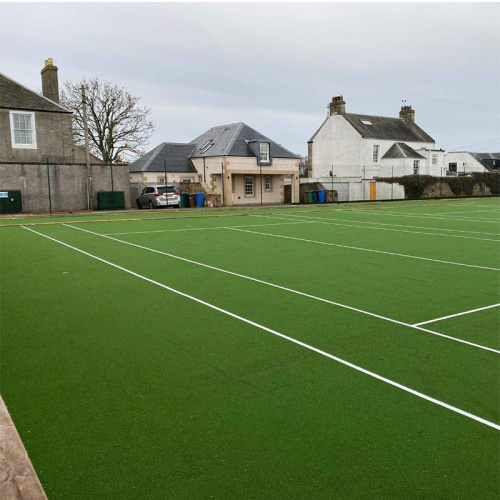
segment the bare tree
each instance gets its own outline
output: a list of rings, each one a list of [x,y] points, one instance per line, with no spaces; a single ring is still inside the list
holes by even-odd
[[[114,163],[124,155],[140,156],[144,151],[144,147],[154,131],[155,123],[150,119],[151,109],[138,105],[140,98],[133,96],[123,89],[109,82],[104,82],[93,78],[88,80],[84,79],[77,83],[71,82],[64,82],[61,94],[61,104],[67,108],[74,111],[73,120],[73,133],[75,143],[80,146],[84,146],[83,120],[81,86],[85,84],[86,94],[90,151],[108,163]]]

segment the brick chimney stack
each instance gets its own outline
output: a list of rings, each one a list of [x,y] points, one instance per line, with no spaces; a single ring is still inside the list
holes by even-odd
[[[415,122],[415,112],[412,108],[410,104],[410,106],[406,105],[402,106],[400,111],[399,114],[399,118],[401,118],[413,123]]]
[[[45,62],[45,66],[41,71],[42,88],[42,92],[43,96],[59,104],[60,102],[59,98],[58,79],[58,68],[54,66],[52,58],[48,58]]]
[[[335,115],[344,115],[345,113],[345,101],[343,100],[343,96],[337,96],[332,98],[332,102],[329,104],[330,112],[330,116]]]

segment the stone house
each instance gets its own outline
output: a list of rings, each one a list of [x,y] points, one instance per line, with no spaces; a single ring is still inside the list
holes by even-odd
[[[55,210],[74,210],[97,206],[97,191],[102,190],[110,190],[110,168],[92,154],[90,160],[90,170],[87,174],[84,149],[74,145],[72,129],[72,111],[61,106],[59,102],[58,69],[53,63],[53,59],[47,59],[41,73],[43,95],[29,89],[0,72],[0,187],[1,191],[12,190],[21,190],[24,211],[46,211],[48,207],[49,185],[50,181],[51,208]],[[130,192],[127,166],[115,166],[114,171],[114,190],[125,192],[125,205],[130,207]],[[47,160],[49,164],[49,170],[47,175]]]
[[[339,194],[339,200],[383,199],[387,193],[379,192],[377,197],[377,187],[374,179],[381,177],[412,175],[442,175],[444,163],[444,151],[435,147],[435,140],[415,123],[415,111],[409,106],[402,106],[398,118],[350,113],[346,113],[346,104],[342,96],[336,96],[330,104],[327,117],[308,142],[308,164],[310,176],[326,185],[335,180],[334,185]]]
[[[279,204],[284,202],[284,184],[290,182],[292,186],[292,202],[298,201],[299,185],[299,157],[283,147],[242,122],[214,127],[188,143],[177,144],[171,143],[162,143],[142,157],[130,164],[130,178],[132,182],[163,182],[167,165],[167,182],[201,182],[206,191],[221,195],[225,206],[261,204]]]

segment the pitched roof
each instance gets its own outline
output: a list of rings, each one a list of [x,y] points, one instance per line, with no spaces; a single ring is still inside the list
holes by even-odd
[[[0,73],[0,108],[16,109],[34,111],[44,111],[62,113],[71,113],[73,112],[38,93],[31,90],[16,82],[10,78]]]
[[[395,142],[389,149],[382,158],[420,158],[424,159],[425,157],[417,152],[405,143],[399,142]]]
[[[262,141],[270,143],[270,150],[272,158],[298,158],[298,156],[255,130],[244,123],[240,123],[218,126],[212,128],[189,143],[195,145],[195,150],[190,156],[194,158],[199,157],[228,156],[256,157],[248,143],[254,141]]]
[[[396,118],[346,113],[344,117],[364,138],[385,139],[389,140],[411,142],[435,142],[433,138],[431,137],[416,124],[401,118]],[[361,120],[370,122],[372,125],[363,124]]]
[[[189,158],[194,149],[194,144],[170,143],[164,142],[154,148],[143,156],[129,164],[129,172],[165,172],[165,162],[166,160],[167,173],[177,172],[180,173],[197,173]]]

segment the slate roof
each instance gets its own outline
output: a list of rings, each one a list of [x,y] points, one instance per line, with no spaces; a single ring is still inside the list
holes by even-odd
[[[346,113],[344,116],[349,123],[365,138],[383,139],[406,142],[435,142],[435,140],[431,137],[417,125],[401,118],[396,118]],[[374,125],[365,125],[360,120],[369,121]]]
[[[14,109],[34,111],[42,111],[72,114],[72,111],[29,89],[0,73],[0,108]]]
[[[194,149],[194,144],[172,143],[164,143],[157,146],[140,158],[129,164],[129,172],[165,172],[164,160],[167,166],[167,173],[177,172],[180,173],[197,173],[189,158]]]
[[[298,158],[298,156],[255,130],[244,123],[238,123],[214,127],[209,130],[189,143],[195,145],[195,149],[191,157],[196,158],[203,157],[226,156],[256,157],[248,143],[252,141],[262,141],[270,143],[271,158]],[[208,148],[207,145],[211,140],[212,145]]]
[[[382,158],[412,158],[425,159],[425,157],[417,152],[412,148],[406,144],[401,142],[395,142],[389,149]]]
[[[390,140],[402,142],[435,142],[435,140],[419,127],[419,126],[404,119],[369,115],[365,115],[349,113],[345,113],[343,116],[356,130],[364,138],[368,138]],[[329,118],[328,116],[308,142],[312,142],[318,133]],[[372,125],[364,125],[361,120],[372,122]]]
[[[496,161],[500,160],[500,153],[477,153],[469,152],[469,154],[479,162],[483,166],[488,170],[493,170],[493,166]]]

